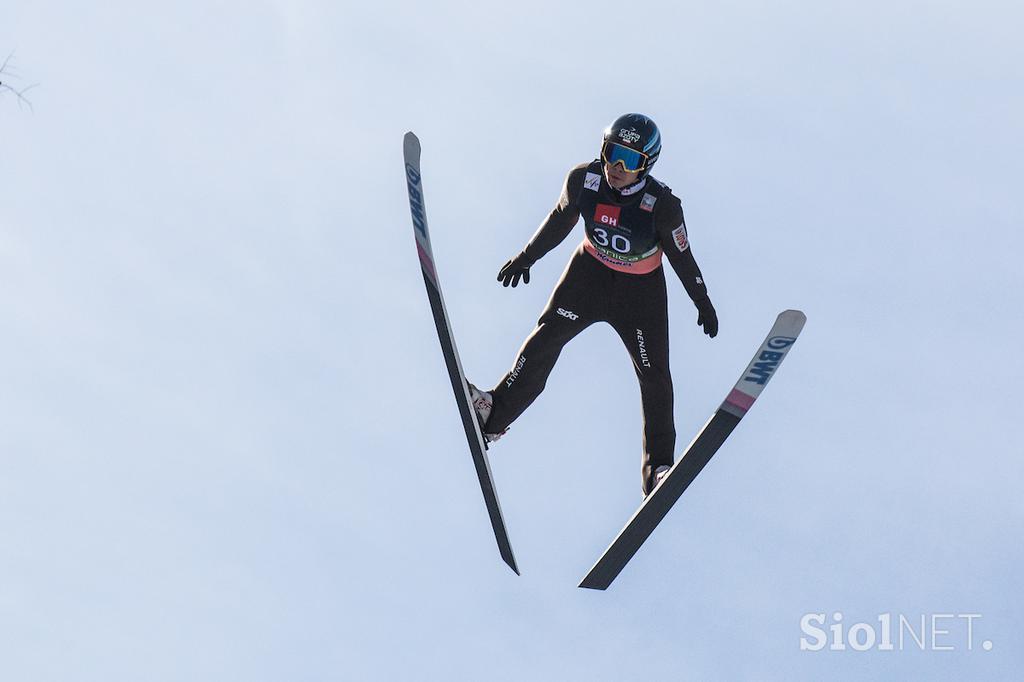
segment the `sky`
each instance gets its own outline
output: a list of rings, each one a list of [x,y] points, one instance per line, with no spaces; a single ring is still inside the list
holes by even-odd
[[[1014,2],[550,3],[252,2],[94,3],[0,0],[0,53],[14,57],[0,81],[27,88],[31,108],[0,92],[0,680],[1015,680],[1024,661],[1021,417],[1024,208],[1024,52],[1018,35],[1024,11]],[[583,232],[581,227],[532,269],[530,285],[505,290],[494,279],[554,205],[567,169],[597,156],[602,128],[625,111],[646,112],[661,127],[664,149],[653,173],[682,198],[691,244],[721,321],[716,339],[704,337],[681,284],[668,272],[672,360],[680,450],[720,404],[781,309],[803,309],[809,321],[785,363],[744,421],[606,593],[575,586],[639,504],[640,411],[637,384],[625,350],[609,326],[594,326],[567,346],[543,394],[488,454],[522,577],[509,572],[497,553],[433,328],[413,239],[402,164],[402,136],[411,129],[421,138],[424,194],[437,266],[465,370],[477,385],[493,385],[509,367]],[[894,649],[838,650],[852,629],[880,637],[889,617]],[[820,651],[801,621],[817,613],[829,644]],[[922,651],[899,620],[927,627]]]

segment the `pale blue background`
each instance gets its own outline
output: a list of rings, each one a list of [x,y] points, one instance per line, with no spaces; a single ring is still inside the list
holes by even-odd
[[[1019,2],[430,3],[268,2],[85,3],[0,0],[0,53],[12,50],[35,112],[0,94],[0,680],[618,680],[1018,679],[1023,662],[1021,358],[1024,76]],[[577,590],[576,583],[639,502],[639,398],[628,357],[609,327],[591,329],[567,348],[543,396],[490,454],[522,578],[500,564],[447,384],[416,259],[402,170],[401,137],[410,128],[421,137],[427,206],[437,260],[467,373],[481,385],[498,380],[539,313],[581,231],[534,267],[531,285],[505,291],[493,279],[552,207],[568,167],[596,156],[601,128],[628,110],[648,112],[663,128],[664,150],[655,172],[683,197],[693,247],[722,320],[719,338],[705,339],[680,284],[669,279],[677,425],[682,447],[723,398],[780,309],[798,307],[810,318],[803,336],[761,401],[608,593]],[[801,615],[838,610],[848,624],[884,613],[980,613],[972,652],[955,632],[956,652],[799,652]]]

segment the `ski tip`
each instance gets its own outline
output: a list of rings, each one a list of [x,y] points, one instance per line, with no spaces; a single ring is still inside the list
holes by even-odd
[[[604,591],[609,586],[606,584],[602,584],[596,581],[590,579],[590,576],[587,576],[578,586],[578,588],[595,590],[600,591]]]
[[[504,557],[506,563],[517,576],[521,576],[520,570],[519,570],[514,558],[512,559]]]
[[[784,321],[796,329],[797,333],[801,330],[806,322],[806,316],[802,311],[794,309],[787,309],[780,313],[777,319],[777,322],[782,322]]]
[[[412,131],[408,131],[404,137],[404,150],[406,155],[414,154],[418,158],[420,154],[421,148],[420,142],[417,136]]]

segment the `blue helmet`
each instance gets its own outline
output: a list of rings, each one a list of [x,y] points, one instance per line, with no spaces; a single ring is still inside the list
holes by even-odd
[[[631,172],[639,172],[638,178],[646,177],[659,156],[661,149],[661,136],[657,125],[647,116],[637,113],[629,113],[619,117],[604,130],[601,157],[605,163],[621,165],[624,170]]]

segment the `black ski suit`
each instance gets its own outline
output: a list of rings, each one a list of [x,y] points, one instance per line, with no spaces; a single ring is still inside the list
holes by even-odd
[[[575,251],[531,335],[525,341],[510,370],[492,391],[493,408],[484,430],[489,433],[501,433],[539,396],[564,345],[589,325],[602,320],[614,327],[630,354],[640,384],[643,413],[642,487],[645,494],[651,489],[653,469],[673,462],[675,439],[672,384],[669,365],[668,326],[666,283],[660,260],[665,253],[691,299],[714,313],[699,269],[689,247],[681,204],[668,187],[649,176],[620,192],[607,185],[600,159],[574,167],[568,174],[559,201],[519,257],[528,267],[565,239],[582,215],[586,225],[585,239]],[[717,333],[717,317],[712,329],[705,323],[706,333]]]

